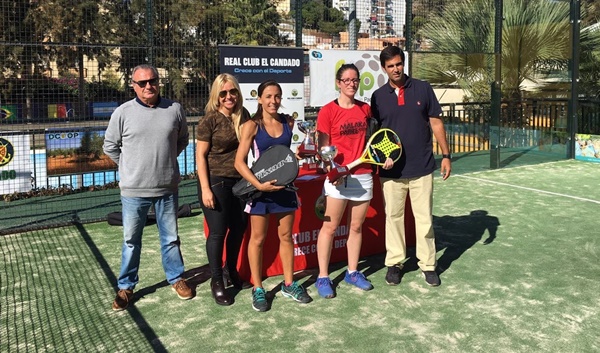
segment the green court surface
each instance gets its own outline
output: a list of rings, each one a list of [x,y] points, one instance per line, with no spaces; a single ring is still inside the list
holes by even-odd
[[[600,281],[600,239],[598,235],[598,215],[600,211],[600,164],[568,160],[492,170],[471,171],[457,167],[449,180],[435,177],[434,214],[441,287],[431,288],[426,285],[413,257],[409,260],[399,286],[386,286],[382,254],[366,258],[359,265],[374,285],[374,291],[364,292],[343,283],[344,263],[332,264],[332,278],[337,285],[337,298],[320,299],[313,285],[318,272],[309,270],[297,274],[295,278],[307,285],[314,301],[306,306],[296,303],[276,292],[282,276],[267,278],[264,286],[275,295],[271,310],[265,313],[252,311],[249,288],[236,294],[235,304],[229,307],[217,306],[211,297],[201,214],[180,219],[180,232],[188,279],[197,292],[196,297],[188,301],[179,300],[164,280],[155,226],[146,227],[139,283],[134,306],[124,312],[113,312],[111,308],[120,261],[121,229],[102,223],[85,224],[0,236],[1,269],[0,276],[0,352],[250,352],[267,351],[306,352],[600,352]]]
[[[110,189],[62,194],[58,193],[48,196],[39,196],[3,203],[0,214],[0,235],[12,233],[21,230],[30,230],[45,227],[70,224],[78,220],[84,223],[91,221],[103,220],[111,212],[120,211],[121,205],[118,187]],[[197,183],[195,179],[181,181],[179,189],[179,205],[186,203],[197,203]]]
[[[82,190],[70,191],[66,185],[66,191],[46,191],[50,195],[24,198],[3,202],[0,208],[0,235],[43,228],[72,224],[76,222],[86,223],[103,220],[110,212],[120,211],[119,188],[104,189],[100,186],[96,187],[94,191]],[[502,148],[499,160],[499,167],[510,167],[535,164],[563,159],[565,154],[564,145],[556,145],[554,153],[542,152],[536,147],[516,149]],[[454,156],[453,169],[458,173],[464,173],[490,169],[490,151],[477,151],[460,153]],[[179,204],[191,204],[198,207],[197,186],[196,178],[192,177],[182,181],[179,190]]]

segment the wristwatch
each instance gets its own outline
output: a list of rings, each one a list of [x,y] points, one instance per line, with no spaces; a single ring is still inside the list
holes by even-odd
[[[452,160],[452,155],[450,154],[442,154],[442,156],[443,160],[445,158]]]

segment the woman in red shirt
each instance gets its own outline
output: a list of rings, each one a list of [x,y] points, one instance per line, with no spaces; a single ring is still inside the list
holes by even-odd
[[[320,296],[324,298],[331,298],[335,296],[328,270],[334,236],[347,207],[349,231],[347,245],[348,269],[345,275],[344,281],[363,290],[370,290],[374,287],[357,268],[362,241],[362,227],[373,192],[372,168],[367,164],[363,163],[351,170],[351,174],[332,183],[327,179],[324,185],[324,190],[326,197],[326,207],[324,221],[319,233],[317,243],[317,251],[319,267],[319,276],[315,284]],[[340,91],[339,98],[325,105],[320,111],[317,118],[318,143],[319,149],[325,146],[336,146],[338,151],[334,161],[337,165],[345,165],[359,158],[364,150],[367,127],[367,120],[371,115],[371,110],[368,104],[358,101],[354,97],[360,85],[360,74],[358,68],[353,64],[343,64],[336,73],[336,84]]]

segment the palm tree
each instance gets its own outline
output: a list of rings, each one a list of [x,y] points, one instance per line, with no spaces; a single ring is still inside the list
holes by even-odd
[[[494,5],[492,0],[461,0],[447,5],[442,15],[432,16],[419,33],[427,40],[427,49],[438,54],[425,55],[418,72],[419,76],[434,83],[448,83],[457,84],[467,92],[469,100],[488,100],[490,96],[489,86],[494,80],[493,74],[494,56]],[[539,90],[551,84],[543,80],[543,73],[552,71],[567,72],[570,55],[570,36],[569,3],[564,1],[546,0],[504,0],[504,18],[502,32],[502,92],[505,99],[520,101],[524,93],[524,83],[533,82]],[[596,41],[600,35],[600,31],[589,31],[581,36],[582,48],[595,48],[589,44]]]

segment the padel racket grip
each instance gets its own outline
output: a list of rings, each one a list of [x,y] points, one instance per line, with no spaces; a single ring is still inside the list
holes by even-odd
[[[345,166],[339,166],[330,170],[330,171],[327,175],[327,177],[331,183],[332,183],[339,179],[343,177],[351,174],[349,169]]]

